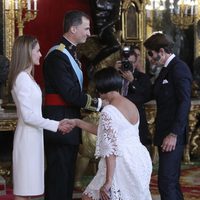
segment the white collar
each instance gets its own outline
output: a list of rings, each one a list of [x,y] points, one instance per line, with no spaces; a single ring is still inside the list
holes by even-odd
[[[165,61],[164,67],[167,67],[168,65],[175,56],[175,54],[171,54],[173,55],[170,55],[166,62]]]

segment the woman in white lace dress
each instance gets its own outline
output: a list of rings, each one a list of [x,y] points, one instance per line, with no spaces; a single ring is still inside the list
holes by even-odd
[[[100,158],[98,170],[95,176],[83,193],[83,199],[88,200],[151,200],[151,196],[149,186],[152,169],[152,162],[148,151],[140,142],[138,130],[139,118],[138,110],[134,104],[120,94],[122,83],[121,77],[113,67],[109,67],[103,69],[96,73],[95,78],[96,88],[99,93],[101,98],[108,103],[101,112],[98,128],[97,126],[79,119],[72,120],[75,125],[85,130],[95,134],[97,133],[97,139],[95,156]]]

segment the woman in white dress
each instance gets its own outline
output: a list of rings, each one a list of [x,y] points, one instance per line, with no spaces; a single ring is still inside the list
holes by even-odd
[[[41,109],[42,103],[42,92],[31,74],[35,65],[39,65],[39,61],[41,56],[38,40],[34,37],[25,35],[17,38],[14,43],[10,67],[9,84],[11,91],[17,110],[18,122],[14,136],[13,155],[13,180],[15,200],[28,200],[32,196],[44,194],[44,158],[43,135],[43,129],[47,129],[55,132],[59,129],[62,133],[71,130],[70,124],[66,125],[63,120],[60,122],[43,118]]]
[[[85,130],[95,134],[97,133],[97,139],[95,156],[100,158],[98,170],[94,178],[84,191],[83,196],[83,200],[151,200],[151,196],[149,187],[152,169],[152,164],[150,156],[145,146],[142,145],[139,138],[138,128],[139,122],[139,115],[136,106],[126,98],[119,94],[122,87],[122,78],[113,67],[109,67],[103,69],[96,73],[95,78],[96,88],[99,93],[102,100],[107,101],[108,103],[101,112],[98,128],[96,125],[78,119],[74,119],[71,123]]]

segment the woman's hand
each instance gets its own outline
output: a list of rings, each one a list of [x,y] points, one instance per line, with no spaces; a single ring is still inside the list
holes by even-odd
[[[109,195],[111,195],[110,191],[111,187],[111,183],[107,183],[107,181],[100,189],[100,194],[101,200],[110,200],[111,196]]]

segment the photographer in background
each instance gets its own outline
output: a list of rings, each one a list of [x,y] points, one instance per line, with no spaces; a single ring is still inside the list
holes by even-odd
[[[133,46],[131,47],[133,51],[134,51],[136,56],[136,60],[134,64],[135,68],[139,71],[145,73],[145,68],[143,64],[142,65],[141,55],[140,48],[137,46]]]
[[[147,146],[151,144],[151,138],[150,133],[148,127],[145,110],[144,103],[148,102],[150,97],[151,87],[151,83],[149,78],[148,75],[140,71],[141,69],[141,64],[137,63],[141,63],[140,58],[140,54],[137,52],[139,48],[135,46],[125,46],[122,50],[121,57],[121,61],[117,61],[114,68],[118,69],[121,75],[124,79],[124,82],[122,94],[125,96],[136,105],[139,111],[140,116],[140,120],[139,131],[140,139],[143,145]]]

